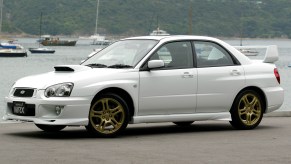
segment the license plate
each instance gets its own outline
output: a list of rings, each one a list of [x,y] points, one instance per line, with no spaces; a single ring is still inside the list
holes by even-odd
[[[13,102],[13,113],[17,115],[26,115],[27,114],[25,102]]]

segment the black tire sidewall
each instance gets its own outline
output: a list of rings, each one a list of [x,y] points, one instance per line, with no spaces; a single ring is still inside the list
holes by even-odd
[[[231,113],[232,121],[230,121],[231,124],[234,128],[242,130],[247,130],[256,128],[260,123],[263,117],[263,114],[265,109],[265,105],[262,100],[262,97],[256,92],[252,90],[246,90],[239,93],[234,102],[230,112]],[[245,94],[252,94],[256,96],[260,102],[262,110],[261,113],[259,120],[253,125],[247,125],[242,122],[239,116],[238,110],[238,106],[241,99]]]
[[[92,102],[88,116],[88,120],[89,122],[87,127],[86,125],[86,128],[88,131],[89,132],[95,136],[100,137],[115,137],[119,135],[127,126],[129,121],[129,109],[127,104],[125,100],[118,95],[113,93],[107,93],[99,96]],[[124,116],[124,121],[122,125],[116,132],[108,134],[101,133],[95,129],[91,123],[90,119],[90,115],[91,107],[99,100],[103,98],[111,98],[119,102],[122,106],[124,110],[125,115]]]

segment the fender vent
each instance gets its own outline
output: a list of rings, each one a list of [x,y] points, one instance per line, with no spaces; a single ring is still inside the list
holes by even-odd
[[[55,71],[61,71],[72,72],[75,70],[69,67],[63,66],[55,66],[54,69],[55,67]]]

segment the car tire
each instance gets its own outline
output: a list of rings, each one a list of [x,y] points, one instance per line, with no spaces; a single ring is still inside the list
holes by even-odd
[[[265,109],[265,105],[262,100],[261,96],[256,92],[251,90],[246,90],[240,93],[239,93],[235,100],[231,110],[231,113],[232,121],[230,121],[231,124],[234,128],[242,130],[247,130],[256,128],[260,123],[262,119],[264,110]]]
[[[96,100],[92,102],[89,113],[89,122],[88,126],[86,126],[87,131],[96,136],[105,137],[114,137],[121,133],[127,126],[129,121],[129,109],[127,103],[119,95],[112,93],[106,93],[108,94],[104,94],[96,99]]]
[[[67,126],[63,125],[49,125],[35,124],[38,128],[46,132],[57,132],[62,130]]]
[[[178,126],[189,126],[195,121],[185,121],[181,122],[172,122]]]

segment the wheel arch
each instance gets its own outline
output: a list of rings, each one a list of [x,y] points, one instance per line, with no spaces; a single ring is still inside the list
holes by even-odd
[[[243,91],[250,90],[254,91],[260,95],[262,99],[263,103],[263,108],[264,106],[263,111],[264,109],[263,113],[265,113],[267,108],[267,99],[265,94],[261,88],[254,86],[250,86],[246,87],[241,90],[239,91],[241,92],[238,92],[233,102],[230,110],[234,109],[233,108],[233,106],[239,94],[243,92]]]
[[[135,108],[134,109],[134,104],[133,100],[131,96],[126,90],[116,87],[109,87],[111,88],[106,88],[98,92],[94,97],[91,102],[91,106],[101,95],[108,93],[113,93],[119,96],[125,100],[127,104],[129,109],[130,121],[131,121],[134,114]]]

